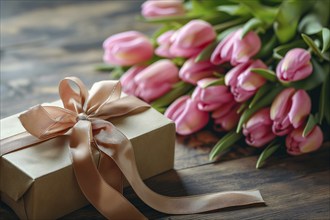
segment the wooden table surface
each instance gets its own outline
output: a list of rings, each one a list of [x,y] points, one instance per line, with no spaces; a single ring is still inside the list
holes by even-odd
[[[57,85],[60,79],[68,75],[79,76],[89,87],[94,82],[109,78],[109,73],[100,73],[94,70],[95,65],[102,63],[102,42],[106,37],[119,32],[133,29],[142,31],[150,35],[157,26],[139,22],[135,18],[139,13],[141,1],[51,1],[7,1],[1,0],[1,118],[20,112],[38,103],[58,100]],[[201,214],[169,216],[158,212],[150,208],[139,199],[131,188],[126,188],[124,193],[129,200],[150,219],[330,219],[330,147],[327,143],[318,151],[312,154],[295,157],[279,154],[272,158],[263,169],[255,170],[255,165],[259,151],[241,144],[220,158],[215,164],[208,161],[208,154],[212,146],[218,139],[219,135],[207,129],[194,135],[183,137],[177,137],[175,160],[175,169],[146,180],[148,186],[155,191],[162,194],[174,196],[189,195],[231,190],[240,190],[259,189],[267,205],[230,208]],[[64,217],[61,219],[104,219],[92,206],[87,206]],[[13,211],[4,204],[0,203],[0,219],[17,219]]]

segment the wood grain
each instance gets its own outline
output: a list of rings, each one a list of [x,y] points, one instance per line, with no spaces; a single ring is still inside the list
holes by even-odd
[[[112,34],[132,29],[139,30],[150,35],[156,26],[139,22],[135,18],[139,13],[141,1],[61,1],[57,2],[39,1],[1,1],[1,118],[22,111],[35,104],[43,102],[49,102],[58,99],[57,90],[57,84],[64,76],[73,75],[80,77],[89,86],[96,81],[108,79],[110,74],[99,73],[94,70],[94,66],[102,62],[102,43],[104,39]],[[191,195],[205,193],[229,190],[240,190],[259,189],[266,201],[266,205],[230,208],[201,214],[172,216],[160,213],[146,206],[136,195],[131,188],[125,188],[125,196],[150,219],[330,219],[330,143],[325,144],[319,151],[311,154],[295,157],[279,154],[269,160],[264,169],[256,170],[255,165],[260,150],[249,147],[241,143],[226,154],[220,157],[216,163],[211,163],[208,159],[208,153],[222,134],[213,133],[209,128],[190,136],[177,136],[175,159],[175,169],[149,179],[145,182],[150,188],[161,194],[173,196]],[[91,206],[87,206],[60,219],[64,220],[83,219],[105,219]],[[13,211],[4,204],[0,202],[0,219],[17,219]]]

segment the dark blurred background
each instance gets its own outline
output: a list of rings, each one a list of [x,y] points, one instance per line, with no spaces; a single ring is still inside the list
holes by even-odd
[[[58,99],[57,88],[58,82],[66,76],[79,76],[89,87],[94,82],[109,78],[110,73],[100,73],[95,70],[95,66],[102,63],[102,43],[109,36],[126,30],[138,30],[148,35],[152,33],[156,26],[139,21],[140,9],[143,0],[91,1],[86,0],[66,1],[49,1],[45,0],[25,1],[7,1],[1,0],[1,43],[0,47],[1,53],[1,112],[1,118],[20,112],[38,103],[49,102]]]

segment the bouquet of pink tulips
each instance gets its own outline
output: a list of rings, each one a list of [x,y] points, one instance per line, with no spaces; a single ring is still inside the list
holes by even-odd
[[[146,22],[159,23],[160,27],[150,38],[137,31],[129,31],[110,36],[104,43],[104,60],[108,65],[105,69],[114,69],[122,74],[121,81],[125,92],[143,99],[176,123],[176,132],[181,135],[189,135],[209,125],[219,132],[224,132],[223,136],[210,152],[210,160],[214,159],[221,153],[227,150],[236,142],[244,139],[248,145],[263,149],[256,166],[261,167],[267,158],[279,149],[285,149],[290,155],[299,155],[317,150],[329,135],[324,135],[329,132],[330,116],[330,82],[329,48],[330,44],[329,17],[330,0],[303,1],[299,0],[185,0],[148,0],[143,5],[140,19]]]

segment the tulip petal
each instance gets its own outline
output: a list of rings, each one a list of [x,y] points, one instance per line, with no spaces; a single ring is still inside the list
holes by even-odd
[[[218,44],[211,56],[211,62],[216,65],[229,61],[232,55],[232,47],[234,40],[235,31],[233,31]]]
[[[309,114],[311,110],[311,101],[309,95],[303,90],[298,90],[292,97],[292,105],[290,110],[288,114],[289,116],[289,118],[294,128],[298,128],[304,121]]]
[[[175,32],[174,30],[169,30],[171,31],[167,31],[160,35],[157,39],[157,43],[160,44],[169,44],[173,41],[171,41],[171,37],[173,36]]]
[[[234,86],[232,85],[236,84],[238,76],[243,72],[244,72],[249,65],[249,63],[242,63],[244,64],[239,64],[233,68],[228,72],[226,73],[225,78],[225,84],[228,86]]]
[[[152,101],[162,96],[173,88],[173,85],[168,83],[162,83],[164,84],[156,85],[150,85],[144,86],[142,85],[138,85],[138,87],[136,90],[136,95],[141,98],[145,101],[150,103]]]
[[[206,112],[200,111],[197,107],[197,102],[191,99],[188,99],[185,108],[182,113],[176,120],[176,129],[178,134],[185,135],[191,134],[199,130],[205,126],[208,123],[209,119],[209,114]]]
[[[209,103],[223,103],[231,101],[233,97],[229,90],[229,88],[225,86],[211,86],[202,90],[200,99],[204,102]]]
[[[214,121],[215,125],[215,127],[214,127],[216,131],[229,131],[234,128],[237,124],[239,120],[240,116],[240,115],[236,112],[238,108],[237,107],[230,111],[225,117],[219,118],[218,118]]]
[[[307,64],[303,66],[299,69],[296,72],[292,79],[292,81],[296,81],[301,80],[306,78],[312,73],[313,69],[312,65],[309,61]]]
[[[138,73],[142,71],[145,67],[139,66],[132,66],[120,79],[120,81],[122,85],[123,91],[128,94],[132,95],[136,95],[135,91],[137,87],[136,83],[135,83],[134,79]]]
[[[147,67],[147,68],[140,72],[140,74],[135,77],[135,81],[137,84],[150,85],[161,84],[165,82],[169,82],[174,83],[178,81],[179,80],[178,75],[178,69],[172,61],[164,59],[165,60],[160,60]]]
[[[237,35],[237,39],[238,40],[234,41],[233,47],[233,51],[231,59],[231,63],[232,65],[236,65],[239,63],[244,63],[250,60],[250,58],[256,54],[257,54],[261,47],[261,41],[259,37],[255,32],[251,31],[242,39],[240,39],[240,37],[242,33],[242,29],[241,29],[236,33]]]
[[[277,118],[282,118],[286,115],[287,115],[289,110],[288,110],[291,106],[291,98],[293,95],[295,91],[295,89],[293,88],[288,88],[284,90],[279,94],[277,95],[271,106],[270,112],[270,116],[272,120],[279,119]]]
[[[266,81],[264,78],[259,75],[255,73],[253,73],[248,70],[242,74],[238,76],[238,85],[243,89],[247,91],[254,91],[261,87]]]
[[[174,0],[168,0],[166,1],[146,1],[141,5],[142,10],[141,12],[144,17],[149,18],[156,18],[163,17],[176,16],[183,15],[185,14],[185,10],[182,1]]]
[[[237,103],[233,101],[231,102],[225,103],[220,106],[219,107],[217,110],[213,111],[211,116],[215,119],[225,117],[225,115],[227,115],[230,111],[234,111],[235,106]]]
[[[272,125],[272,120],[270,118],[270,108],[265,108],[258,111],[258,112],[251,116],[251,117],[243,126],[248,129],[253,127],[258,126],[262,124],[267,125]]]
[[[214,40],[216,36],[216,34],[212,26],[208,23],[202,20],[193,20],[189,22],[179,30],[175,40],[173,44],[175,47],[178,46],[185,48],[190,48],[194,47],[194,48],[202,46]]]
[[[322,145],[323,141],[323,135],[322,131],[319,126],[315,126],[313,130],[311,132],[307,137],[304,138],[306,139],[301,145],[301,152],[304,153],[308,153],[316,150]]]
[[[174,121],[181,115],[185,107],[187,101],[190,97],[187,95],[185,96],[183,96],[174,101],[167,109],[164,114],[166,117]]]

